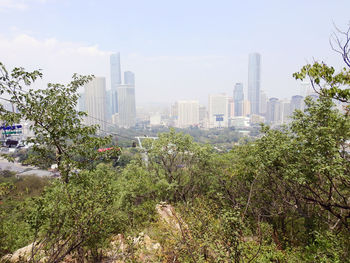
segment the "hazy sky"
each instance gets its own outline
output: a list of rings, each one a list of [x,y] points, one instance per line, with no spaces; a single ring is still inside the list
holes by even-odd
[[[350,0],[238,0],[225,1],[215,0],[136,0],[0,0],[0,60],[9,67],[23,66],[29,69],[42,68],[46,81],[67,83],[73,73],[90,74],[107,77],[107,86],[109,90],[109,53],[121,51],[122,71],[131,70],[136,74],[136,101],[138,105],[155,102],[169,103],[179,99],[199,99],[203,104],[207,102],[208,94],[224,92],[231,95],[235,82],[243,82],[247,88],[248,53],[259,52],[262,56],[262,80],[261,87],[268,95],[283,98],[299,93],[299,84],[290,76],[303,65],[316,59],[325,61],[338,66],[342,65],[339,57],[329,47],[329,37],[334,30],[333,22],[343,29],[347,28],[350,20]]]

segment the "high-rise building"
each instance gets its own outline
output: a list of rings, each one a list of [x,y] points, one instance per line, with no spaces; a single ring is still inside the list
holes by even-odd
[[[232,97],[227,97],[228,103],[228,118],[234,117],[235,115],[235,103]]]
[[[201,105],[199,107],[199,122],[201,127],[206,128],[207,128],[207,110],[205,106]]]
[[[129,71],[125,71],[124,74],[124,84],[129,85],[135,86],[135,76],[133,72]]]
[[[177,117],[178,115],[177,122],[177,127],[180,128],[186,128],[192,126],[198,126],[199,124],[199,102],[194,100],[192,101],[182,100],[177,102],[177,108],[178,112]]]
[[[292,96],[291,101],[291,113],[292,113],[296,110],[303,110],[304,108],[304,97],[300,95],[294,95],[296,96]]]
[[[261,90],[260,92],[260,96],[259,111],[260,115],[265,116],[267,111],[267,96],[265,92]]]
[[[117,87],[122,84],[121,79],[121,75],[120,56],[120,52],[113,54],[110,57],[110,67],[111,85],[111,89],[109,94],[109,98],[108,104],[109,108],[108,112],[112,115],[118,112],[118,100]]]
[[[259,114],[260,94],[260,76],[261,62],[261,58],[260,54],[256,53],[251,53],[253,54],[249,54],[248,75],[248,100],[250,101],[251,107],[251,114]]]
[[[280,115],[281,117],[280,122],[283,123],[288,123],[290,121],[291,111],[291,102],[285,99],[280,101]]]
[[[88,115],[86,118],[86,125],[93,125],[98,124],[101,129],[105,129],[106,109],[106,81],[104,77],[96,77],[84,86],[85,102],[85,110]]]
[[[243,103],[243,116],[246,117],[251,115],[251,106],[250,101],[246,100],[244,100]]]
[[[119,53],[115,53],[110,56],[110,62],[111,84],[111,88],[115,87],[115,88],[122,83],[121,78],[121,74],[120,57],[120,53],[118,52]]]
[[[266,119],[268,123],[272,124],[276,124],[280,123],[281,119],[281,103],[278,98],[270,98],[267,105],[267,117]]]
[[[118,122],[120,127],[124,127],[127,128],[135,126],[136,122],[136,111],[135,94],[135,90],[134,86],[130,85],[120,85],[117,87],[118,101],[118,118],[119,116]]]
[[[244,96],[243,87],[243,83],[236,83],[234,89],[233,95],[234,105],[234,116],[243,116],[243,104]]]
[[[78,104],[78,109],[79,111],[83,111],[87,110],[85,108],[85,95],[84,93],[80,93],[79,95]]]
[[[228,127],[228,99],[226,94],[216,94],[214,95],[209,95],[208,110],[209,128]]]

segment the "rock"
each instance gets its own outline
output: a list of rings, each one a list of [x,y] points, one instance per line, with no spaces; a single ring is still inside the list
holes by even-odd
[[[29,261],[29,260],[31,257],[31,255],[34,243],[31,244],[25,247],[19,249],[12,254],[5,255],[2,259],[2,261],[7,262],[24,262]]]
[[[180,216],[176,214],[175,209],[171,205],[164,203],[166,202],[161,202],[160,204],[156,205],[156,209],[159,215],[161,220],[168,224],[171,229],[175,230],[175,232],[181,232],[185,231],[186,232],[188,231],[188,227],[186,223],[182,220]]]

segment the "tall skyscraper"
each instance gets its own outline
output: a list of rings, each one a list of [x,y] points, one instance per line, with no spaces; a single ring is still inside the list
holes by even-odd
[[[260,54],[256,53],[251,53],[253,54],[249,54],[248,75],[248,100],[250,101],[251,107],[251,113],[254,114],[259,114],[260,94],[260,74],[261,62],[261,58]]]
[[[243,83],[236,83],[234,89],[233,95],[234,105],[234,116],[243,116],[243,106],[244,96],[243,87]]]
[[[110,56],[110,67],[111,85],[111,89],[109,95],[109,100],[108,102],[109,110],[108,112],[112,115],[118,112],[118,100],[117,87],[122,84],[121,79],[121,74],[120,57],[120,53],[118,52],[119,53],[115,53]]]
[[[111,83],[111,88],[116,87],[122,83],[121,80],[121,73],[120,58],[120,54],[119,52],[111,55],[110,57]]]
[[[129,85],[135,86],[135,76],[133,72],[129,71],[125,71],[124,74],[124,84]]]
[[[86,117],[86,125],[93,125],[98,124],[101,129],[105,129],[106,107],[106,82],[104,77],[96,77],[91,81],[84,85],[85,92],[84,90],[85,98],[85,110],[89,116]]]
[[[118,113],[119,119],[118,123],[120,127],[124,127],[127,128],[135,126],[136,122],[136,111],[135,94],[135,90],[134,86],[130,85],[120,85],[117,87],[118,101]]]
[[[178,115],[177,122],[177,127],[180,128],[186,128],[192,126],[198,126],[199,124],[199,102],[197,101],[191,101],[183,100],[177,102],[177,108],[178,112],[177,117]]]
[[[216,94],[214,95],[209,95],[208,109],[209,127],[210,128],[224,127],[228,127],[228,102],[229,102],[228,98],[226,94]]]

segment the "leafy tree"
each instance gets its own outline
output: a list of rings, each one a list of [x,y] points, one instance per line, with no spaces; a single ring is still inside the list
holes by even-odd
[[[18,122],[23,119],[31,123],[30,127],[34,132],[35,137],[26,139],[33,144],[33,151],[40,155],[30,159],[26,162],[33,164],[39,164],[43,162],[52,163],[57,163],[63,181],[69,183],[69,177],[74,169],[86,169],[91,168],[93,161],[100,158],[101,154],[97,152],[97,149],[110,143],[110,137],[101,138],[95,136],[98,130],[98,126],[86,126],[81,123],[86,113],[77,111],[76,109],[78,97],[77,89],[92,79],[92,76],[81,76],[74,74],[73,79],[68,85],[54,84],[49,83],[47,88],[35,90],[31,88],[24,90],[43,75],[40,71],[27,72],[22,68],[14,68],[10,74],[7,70],[4,65],[0,62],[0,95],[7,94],[11,98],[8,100],[16,106],[17,112],[12,112],[6,111],[1,105],[0,110],[0,117],[6,124],[11,125]],[[51,160],[52,152],[55,152],[55,159]],[[119,155],[118,149],[113,154]]]
[[[346,31],[341,30],[335,26],[337,32],[333,34],[330,40],[331,46],[334,51],[340,54],[346,66],[337,73],[334,67],[330,66],[323,62],[317,62],[317,61],[312,64],[308,64],[303,67],[299,72],[292,74],[297,79],[303,80],[307,78],[309,79],[315,91],[321,95],[331,97],[343,102],[350,102],[350,30],[350,25]]]
[[[32,261],[38,261],[45,255],[45,262],[61,262],[66,255],[72,254],[79,260],[87,259],[90,261],[96,261],[101,259],[102,255],[100,249],[107,246],[109,238],[112,233],[119,233],[122,228],[121,219],[122,215],[118,211],[119,206],[117,205],[118,187],[116,183],[116,174],[105,165],[99,165],[96,170],[83,172],[78,175],[71,178],[71,182],[67,184],[59,180],[54,181],[52,186],[46,189],[44,193],[40,198],[36,199],[31,213],[28,217],[28,221],[35,234],[35,248],[32,255]]]
[[[197,143],[193,142],[193,138],[188,135],[185,135],[181,133],[176,133],[174,129],[171,129],[169,133],[160,134],[158,139],[154,141],[149,141],[145,143],[146,147],[148,162],[147,170],[151,173],[155,172],[159,180],[165,180],[168,184],[168,200],[175,201],[187,201],[205,192],[210,182],[210,163],[213,151],[211,147],[207,146],[202,146]]]

